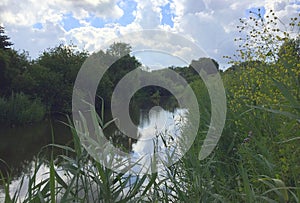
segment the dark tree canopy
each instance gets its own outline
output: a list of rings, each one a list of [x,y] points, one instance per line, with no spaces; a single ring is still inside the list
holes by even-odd
[[[10,38],[6,35],[5,34],[4,27],[0,26],[0,49],[9,49],[11,45],[12,46],[14,44],[9,41]]]
[[[217,61],[213,59],[209,58],[200,58],[197,60],[192,60],[189,66],[185,67],[168,67],[171,69],[175,71],[181,75],[182,77],[186,79],[186,81],[190,83],[198,79],[199,79],[199,75],[197,71],[196,70],[200,71],[201,70],[205,71],[207,75],[212,74],[216,74],[219,69],[219,65]]]

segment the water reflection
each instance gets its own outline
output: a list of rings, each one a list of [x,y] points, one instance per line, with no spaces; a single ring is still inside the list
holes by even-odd
[[[23,175],[32,173],[35,161],[41,162],[43,159],[36,158],[41,151],[44,156],[50,157],[51,147],[44,147],[52,142],[52,129],[54,133],[54,142],[57,144],[70,145],[72,138],[71,132],[68,126],[62,123],[61,121],[67,122],[64,116],[36,124],[28,126],[9,128],[6,126],[0,126],[0,158],[5,162],[0,162],[0,169],[3,174],[9,173],[13,181],[12,182],[11,188],[15,188]],[[138,140],[134,140],[124,135],[117,129],[115,125],[111,125],[104,130],[107,137],[113,140],[113,143],[124,150],[136,154],[144,154],[153,153],[154,145],[161,149],[167,146],[172,147],[172,143],[179,142],[175,139],[181,131],[181,127],[185,124],[187,109],[177,109],[174,105],[167,105],[169,109],[151,105],[143,108],[133,105],[131,112],[132,121],[138,125]],[[46,163],[43,163],[43,172],[49,171]],[[105,116],[107,121],[111,119],[108,111]],[[54,154],[59,154],[63,152],[55,148]]]
[[[166,147],[171,145],[171,141],[172,142],[180,135],[182,128],[186,121],[187,111],[186,109],[175,109],[174,112],[166,111],[160,107],[156,106],[147,111],[148,110],[141,110],[141,117],[144,120],[140,120],[140,124],[138,128],[138,132],[140,136],[138,141],[133,146],[133,151],[136,153],[141,153],[145,154],[149,153],[153,153],[154,145],[154,141],[160,140],[157,147],[163,147],[162,144]]]
[[[181,135],[187,120],[188,110],[184,109],[176,108],[171,111],[166,110],[158,106],[152,106],[152,108],[140,109],[139,114],[139,123],[135,132],[137,140],[127,136],[114,127],[112,133],[106,133],[107,136],[112,135],[114,136],[107,138],[113,140],[114,145],[128,150],[131,154],[130,158],[124,157],[124,170],[128,170],[125,167],[134,166],[129,170],[133,173],[150,173],[149,168],[154,158],[158,161],[157,164],[158,170],[162,169],[163,164],[170,164],[182,157],[184,147],[182,142],[183,140]],[[120,161],[116,161],[116,166]],[[118,168],[118,170],[123,170],[123,168]]]
[[[24,174],[28,174],[31,169],[31,164],[35,156],[37,156],[41,149],[52,142],[52,128],[54,137],[53,138],[55,143],[60,144],[67,144],[72,139],[69,128],[64,124],[59,121],[62,120],[66,120],[62,117],[56,117],[58,118],[47,119],[46,121],[32,125],[22,126],[12,128],[5,126],[0,126],[0,157],[3,161],[0,162],[0,170],[5,176],[8,172],[13,179],[18,178]],[[46,153],[43,155],[47,155],[50,150],[46,148],[43,151]],[[56,153],[60,153],[57,150]]]

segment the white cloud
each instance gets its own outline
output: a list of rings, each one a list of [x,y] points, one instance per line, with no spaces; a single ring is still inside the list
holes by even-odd
[[[121,17],[124,13],[122,9],[118,6],[116,0],[78,0],[73,1],[65,0],[42,1],[38,0],[25,0],[21,1],[17,0],[12,0],[10,1],[3,1],[0,5],[0,15],[1,19],[5,19],[6,23],[20,25],[28,25],[32,24],[36,22],[43,22],[47,21],[54,22],[59,22],[64,14],[73,13],[75,18],[81,19],[94,15],[98,17],[116,19]]]
[[[92,49],[97,46],[91,44],[99,41],[95,41],[94,38],[99,38],[102,33],[102,38],[107,37],[113,37],[114,28],[110,30],[106,28],[100,31],[89,27],[84,19],[92,15],[106,19],[114,19],[119,18],[124,14],[123,10],[118,7],[116,0],[101,0],[95,1],[89,0],[79,1],[57,0],[51,1],[29,0],[20,1],[16,0],[9,1],[1,1],[0,6],[0,19],[3,19],[3,25],[14,44],[16,49],[24,49],[29,51],[31,56],[35,58],[46,48],[55,46],[62,42],[68,42],[72,39],[74,43],[81,42],[79,46]],[[71,32],[67,32],[64,30],[62,21],[65,15],[69,14],[72,13],[74,18],[77,18],[83,27],[71,30]],[[37,23],[41,23],[43,28],[39,30],[32,27]]]
[[[286,1],[280,0],[276,1],[266,0],[266,6],[265,4],[266,11],[266,15],[271,15],[270,10],[275,11],[276,16],[285,24],[287,25],[290,20],[290,18],[295,17],[299,17],[298,14],[299,16],[300,5],[298,4],[290,4]]]
[[[124,13],[122,9],[117,5],[117,1],[115,0],[82,0],[68,1],[66,0],[61,2],[61,7],[66,8],[68,8],[68,10],[73,12],[77,18],[87,17],[86,16],[86,12],[93,14],[98,17],[103,18],[105,19],[110,18],[116,19],[121,17]]]
[[[211,57],[216,58],[220,63],[225,63],[221,56],[228,55],[233,55],[235,51],[234,38],[239,35],[238,31],[236,27],[239,23],[239,18],[245,17],[247,9],[258,7],[265,7],[267,11],[273,9],[282,20],[286,23],[288,23],[288,18],[299,14],[299,5],[294,4],[292,5],[285,0],[274,1],[270,0],[260,1],[262,0],[242,0],[244,1],[229,0],[174,0],[172,4],[172,9],[176,16],[174,22],[174,30],[185,35],[188,35],[194,39],[196,43],[206,51]]]
[[[136,18],[134,22],[140,25],[142,28],[147,29],[152,29],[157,27],[160,25],[161,17],[158,1],[154,5],[151,1],[137,0],[137,9],[135,13],[135,16]]]
[[[29,51],[31,57],[35,58],[40,54],[47,48],[56,46],[60,43],[65,43],[66,41],[65,36],[65,32],[60,26],[52,24],[53,23],[48,23],[47,25],[46,23],[44,30],[32,29],[31,27],[25,26],[13,26],[9,27],[9,36],[13,40],[11,40],[14,44],[14,48],[17,50],[22,50]]]
[[[77,28],[71,30],[66,34],[66,38],[71,40],[73,43],[77,44],[82,48],[86,50],[95,50],[104,49],[108,47],[100,47],[108,41],[117,38],[117,28],[115,27],[111,28],[105,27],[107,28],[97,28],[90,26],[87,27]]]
[[[291,4],[286,0],[280,0],[276,1],[270,0],[244,0],[242,1],[230,0],[133,0],[137,3],[137,8],[133,13],[135,18],[133,22],[127,25],[122,26],[117,23],[106,24],[103,28],[96,28],[91,26],[85,19],[94,16],[98,17],[105,20],[118,19],[127,12],[122,10],[127,1],[115,0],[77,0],[73,1],[65,0],[55,0],[51,1],[29,0],[20,1],[16,0],[2,0],[0,3],[0,17],[3,21],[2,23],[6,28],[7,33],[11,38],[17,49],[22,49],[29,50],[31,55],[35,57],[46,48],[54,46],[62,42],[67,42],[71,41],[80,47],[92,51],[101,48],[102,44],[112,39],[116,39],[120,35],[143,29],[155,29],[157,28],[181,34],[191,39],[206,51],[210,56],[215,58],[223,64],[222,55],[233,55],[235,48],[233,40],[238,34],[236,27],[239,18],[245,16],[246,9],[264,6],[266,9],[266,16],[270,9],[274,10],[279,18],[284,22],[288,22],[290,17],[298,15],[300,7],[300,5]],[[65,15],[72,13],[73,17],[79,20],[81,27],[74,28],[69,31],[65,31],[62,21]],[[162,7],[167,5],[169,2],[171,11],[174,16],[173,20],[175,25],[161,25],[162,15]],[[174,47],[169,47],[170,51],[184,55],[188,55],[188,51],[184,49],[179,51]],[[43,28],[39,30],[32,27],[35,23],[41,23]],[[169,46],[162,42],[159,46]]]

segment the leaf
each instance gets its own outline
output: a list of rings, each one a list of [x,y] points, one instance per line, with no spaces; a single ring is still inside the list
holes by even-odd
[[[54,165],[53,158],[52,156],[50,163],[50,191],[51,199],[51,203],[55,203],[56,202],[55,197],[56,196],[55,191],[55,170]]]
[[[289,101],[293,108],[296,108],[300,110],[300,105],[298,100],[297,102],[297,99],[292,95],[287,87],[282,83],[273,78],[272,79],[277,87],[281,92],[285,98]]]
[[[263,107],[257,106],[247,105],[247,106],[262,110],[264,110],[272,113],[279,114],[283,115],[290,118],[291,119],[296,119],[299,123],[300,121],[300,116],[293,114],[289,112],[283,111],[278,110],[270,109]]]

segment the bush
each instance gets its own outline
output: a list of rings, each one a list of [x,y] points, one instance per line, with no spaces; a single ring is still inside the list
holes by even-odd
[[[46,110],[45,106],[41,103],[40,99],[31,99],[26,95],[22,93],[15,93],[17,94],[12,93],[11,97],[7,99],[4,98],[0,98],[0,123],[9,124],[25,124],[32,123],[40,121],[44,118],[46,111]]]

